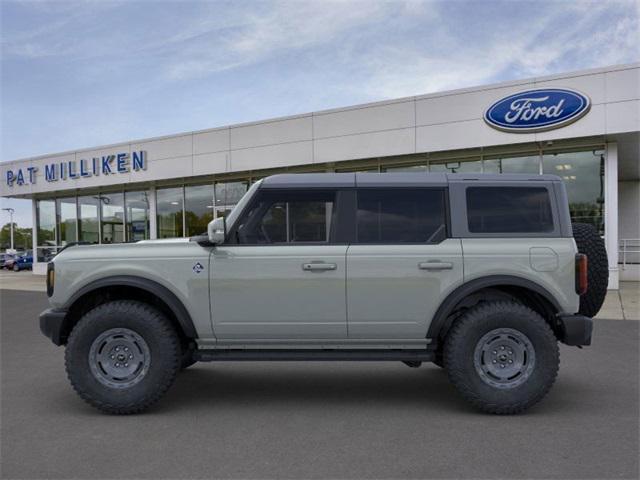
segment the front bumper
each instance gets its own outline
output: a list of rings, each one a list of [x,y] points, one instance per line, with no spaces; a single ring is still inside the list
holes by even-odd
[[[66,342],[66,335],[63,335],[67,313],[66,310],[50,308],[42,312],[39,317],[40,327],[41,332],[55,344],[59,346]]]
[[[586,346],[591,345],[591,341],[593,328],[593,321],[591,318],[577,314],[562,314],[558,316],[558,320],[560,328],[559,336],[560,341],[571,346]]]

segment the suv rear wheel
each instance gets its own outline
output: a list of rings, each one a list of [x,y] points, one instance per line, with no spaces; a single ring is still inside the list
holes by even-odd
[[[73,387],[86,402],[103,411],[115,414],[128,414],[141,412],[159,400],[172,384],[180,368],[182,354],[178,335],[172,325],[161,312],[147,304],[136,301],[123,300],[105,303],[86,313],[75,326],[70,334],[65,354],[66,371]]]
[[[450,380],[463,396],[476,407],[485,412],[499,414],[512,414],[522,412],[542,399],[554,383],[559,367],[559,351],[556,338],[552,330],[541,316],[524,305],[510,301],[500,301],[480,304],[466,312],[454,325],[446,337],[444,348],[444,364]]]

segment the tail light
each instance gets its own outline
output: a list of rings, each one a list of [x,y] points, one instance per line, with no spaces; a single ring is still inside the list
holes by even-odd
[[[582,295],[586,293],[588,288],[588,275],[587,271],[588,263],[587,255],[578,253],[580,254],[576,254],[575,261],[575,290],[578,295]]]

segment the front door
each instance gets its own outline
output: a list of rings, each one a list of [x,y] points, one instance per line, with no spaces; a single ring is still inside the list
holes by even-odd
[[[276,191],[261,190],[229,233],[229,243],[215,248],[211,258],[211,310],[215,336],[221,340],[319,340],[347,336],[345,287],[346,279],[346,245],[335,244],[336,192],[324,190],[286,190]]]

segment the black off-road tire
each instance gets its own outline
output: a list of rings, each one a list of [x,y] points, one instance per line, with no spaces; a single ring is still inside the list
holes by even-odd
[[[588,224],[576,223],[572,225],[574,239],[579,252],[587,255],[588,287],[587,292],[580,297],[580,304],[579,313],[588,317],[594,317],[600,310],[604,302],[607,291],[609,274],[608,259],[604,241],[600,236],[593,226]]]
[[[559,351],[556,337],[546,321],[538,314],[522,304],[511,301],[486,302],[471,309],[458,319],[449,332],[445,340],[444,353],[444,363],[449,379],[466,400],[482,411],[495,414],[516,414],[524,411],[538,402],[548,393],[556,378],[559,366]],[[517,332],[527,340],[534,351],[529,358],[531,369],[526,377],[521,377],[522,383],[506,388],[499,388],[489,384],[482,378],[474,358],[480,345],[489,333],[499,329],[506,329]]]
[[[161,312],[149,305],[141,302],[129,300],[121,300],[102,304],[85,314],[74,327],[69,337],[65,355],[65,364],[68,377],[73,387],[82,399],[103,412],[114,414],[130,414],[139,413],[149,408],[163,396],[172,384],[180,368],[181,350],[179,338],[173,326]],[[149,357],[146,372],[134,385],[120,388],[105,385],[104,380],[100,380],[95,361],[92,369],[92,346],[102,336],[118,329],[125,329],[143,340],[138,343],[144,343]]]

